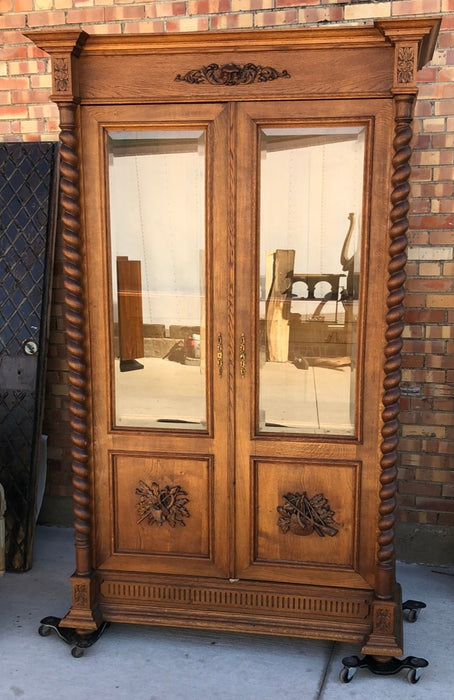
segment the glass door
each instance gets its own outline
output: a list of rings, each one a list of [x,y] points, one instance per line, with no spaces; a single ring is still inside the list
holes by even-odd
[[[206,298],[205,282],[206,234],[206,132],[200,129],[169,130],[161,129],[139,131],[110,129],[108,133],[109,179],[109,211],[111,238],[111,259],[114,353],[113,367],[114,383],[114,425],[166,429],[207,429]]]
[[[92,289],[90,311],[93,400],[95,493],[104,495],[95,502],[99,562],[97,567],[191,575],[228,576],[230,571],[230,490],[234,475],[228,460],[227,414],[229,345],[227,341],[227,298],[221,293],[227,286],[225,221],[227,212],[226,165],[228,108],[223,105],[118,106],[113,115],[104,107],[87,107],[84,111],[86,141],[85,186],[88,280]]]
[[[260,291],[259,314],[259,432],[323,435],[353,435],[358,431],[355,422],[356,388],[356,363],[358,338],[361,238],[363,225],[364,165],[366,128],[362,125],[264,127],[259,129],[259,221]]]
[[[383,309],[372,302],[384,281],[368,258],[372,246],[376,260],[382,260],[385,231],[370,226],[372,208],[388,197],[380,172],[373,172],[374,150],[379,147],[382,106],[378,102],[358,103],[358,118],[350,117],[355,106],[338,103],[321,107],[300,102],[239,106],[239,154],[246,154],[238,173],[252,172],[252,183],[238,182],[237,339],[237,528],[238,576],[293,582],[367,586],[360,575],[371,564],[371,554],[362,549],[366,526],[361,527],[361,512],[376,477],[376,438],[379,418],[378,409],[367,404],[367,395],[380,395],[381,357],[372,338],[383,322]],[[366,197],[370,181],[374,197]]]

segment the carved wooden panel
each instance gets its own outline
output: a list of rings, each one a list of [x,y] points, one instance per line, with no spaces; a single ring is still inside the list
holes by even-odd
[[[299,566],[314,564],[356,568],[358,525],[357,521],[359,464],[338,462],[325,463],[302,460],[279,461],[262,459],[255,462],[253,471],[255,500],[254,509],[255,516],[254,529],[255,562],[288,563]]]
[[[212,464],[209,458],[198,459],[186,457],[142,456],[131,454],[117,454],[112,457],[112,480],[114,507],[113,531],[115,553],[132,553],[146,555],[186,556],[209,557],[212,538],[211,498],[212,482]]]

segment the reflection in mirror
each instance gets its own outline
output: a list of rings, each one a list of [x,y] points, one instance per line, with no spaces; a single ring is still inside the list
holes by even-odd
[[[204,252],[205,246],[205,133],[200,130],[155,130],[151,131],[110,131],[108,135],[109,179],[114,357],[115,426],[123,426],[187,429],[204,429],[206,425]]]
[[[260,308],[259,428],[263,432],[354,435],[355,431],[355,395],[360,259],[363,192],[365,128],[358,125],[320,128],[265,128],[260,131],[261,154],[260,177]]]

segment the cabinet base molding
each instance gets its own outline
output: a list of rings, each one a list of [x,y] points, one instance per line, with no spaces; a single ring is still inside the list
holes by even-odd
[[[251,582],[226,583],[213,580],[204,582],[194,579],[187,579],[179,583],[167,577],[147,577],[138,575],[134,580],[129,575],[123,578],[113,575],[104,575],[98,580],[99,592],[98,602],[104,619],[110,621],[121,621],[144,624],[206,628],[228,631],[238,631],[319,639],[332,639],[360,644],[364,643],[372,628],[371,606],[373,597],[372,592],[328,587],[324,592],[318,587],[302,586],[298,587],[271,583],[265,585]]]

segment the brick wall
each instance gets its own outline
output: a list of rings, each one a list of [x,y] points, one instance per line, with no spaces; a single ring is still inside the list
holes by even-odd
[[[429,549],[441,547],[438,563],[452,563],[454,559],[454,349],[454,49],[454,0],[341,1],[337,0],[190,0],[134,2],[125,0],[0,0],[0,141],[58,139],[58,117],[56,107],[49,102],[50,82],[49,61],[20,34],[24,30],[67,26],[80,27],[91,33],[164,32],[195,31],[315,24],[319,22],[355,22],[379,18],[443,14],[442,28],[433,62],[420,73],[420,93],[416,111],[413,166],[404,354],[399,479],[398,532],[405,547],[399,553],[409,560],[431,559],[417,543],[427,539]],[[49,464],[48,497],[67,497],[70,492],[66,368],[63,339],[61,252],[57,249],[47,392],[45,429],[49,436]]]

